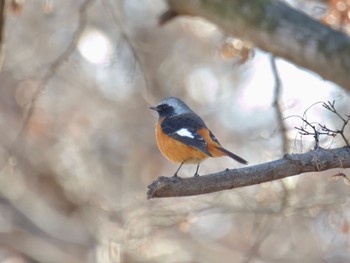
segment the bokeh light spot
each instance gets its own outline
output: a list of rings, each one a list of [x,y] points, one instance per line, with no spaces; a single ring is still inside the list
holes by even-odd
[[[91,63],[96,64],[103,64],[107,63],[110,59],[114,51],[112,44],[108,37],[102,32],[96,29],[92,29],[90,28],[83,33],[78,43],[78,49],[83,58]]]

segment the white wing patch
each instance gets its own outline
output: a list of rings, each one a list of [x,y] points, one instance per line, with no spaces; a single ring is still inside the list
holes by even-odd
[[[183,137],[188,137],[194,139],[195,137],[189,130],[185,128],[181,128],[181,129],[175,132],[177,134]]]

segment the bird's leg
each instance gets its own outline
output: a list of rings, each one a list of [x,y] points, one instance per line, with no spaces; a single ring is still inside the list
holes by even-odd
[[[198,163],[195,174],[194,173],[194,177],[198,177],[199,176],[198,172],[200,164],[201,163]]]
[[[182,166],[184,162],[182,162],[174,174],[173,177],[178,177],[177,174],[180,169]]]

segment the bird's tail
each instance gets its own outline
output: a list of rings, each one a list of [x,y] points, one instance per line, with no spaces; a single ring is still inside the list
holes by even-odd
[[[216,149],[223,153],[227,156],[235,160],[240,163],[244,164],[248,164],[248,162],[242,158],[227,150],[221,147],[216,147]]]

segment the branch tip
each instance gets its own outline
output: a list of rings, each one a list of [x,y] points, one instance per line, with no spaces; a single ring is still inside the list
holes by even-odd
[[[148,184],[147,199],[155,198],[161,196],[159,193],[166,191],[166,187],[170,184],[175,184],[180,182],[184,179],[180,177],[169,177],[161,176],[155,180],[149,185]]]

